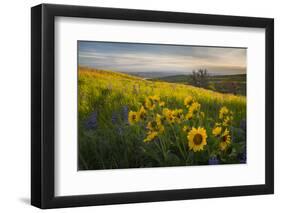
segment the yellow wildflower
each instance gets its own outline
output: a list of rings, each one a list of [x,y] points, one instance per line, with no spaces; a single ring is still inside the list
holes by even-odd
[[[189,120],[193,118],[193,115],[199,111],[201,106],[198,102],[193,102],[190,107],[189,106],[188,112],[185,117],[188,121]]]
[[[160,97],[156,95],[151,96],[147,97],[153,101],[158,102],[160,101]]]
[[[134,124],[138,122],[139,120],[139,114],[137,112],[131,111],[130,110],[128,117],[129,124],[133,125]]]
[[[169,123],[174,123],[175,119],[173,112],[173,111],[167,108],[164,108],[163,110],[163,114],[165,117],[165,118],[168,122]]]
[[[147,142],[149,142],[156,138],[158,136],[158,132],[154,131],[149,131],[146,138],[142,141]]]
[[[144,104],[146,108],[146,109],[151,110],[153,110],[155,108],[155,104],[152,99],[148,98],[145,99],[145,104]]]
[[[156,119],[152,121],[149,121],[147,125],[147,129],[150,131],[154,131],[162,133],[164,130],[164,125],[163,127],[161,117],[158,113],[156,116]]]
[[[184,100],[184,104],[187,108],[193,101],[193,100],[192,96],[187,96]]]
[[[223,108],[222,106],[219,112],[219,118],[222,119],[229,113],[229,109],[227,107],[223,106]]]
[[[222,125],[225,126],[229,126],[231,123],[232,117],[228,116],[227,115],[223,121]]]
[[[173,110],[172,112],[174,119],[177,123],[180,123],[183,119],[184,118],[183,114],[183,110],[181,109],[175,109],[177,110]]]
[[[217,136],[221,134],[222,128],[223,127],[218,126],[214,128],[212,132],[214,136]]]
[[[194,113],[198,112],[200,109],[201,105],[197,102],[193,102],[190,107],[189,110],[193,112]]]
[[[145,120],[147,115],[147,113],[143,106],[142,105],[139,111],[138,110],[139,117],[140,119]]]
[[[221,138],[221,140],[219,144],[220,149],[223,151],[226,149],[231,142],[231,137],[228,130],[226,128]]]
[[[193,115],[193,114],[194,113],[189,111],[186,115],[185,118],[188,120],[192,119]]]
[[[162,119],[161,115],[157,114],[156,117],[157,129],[161,134],[164,130],[164,127],[162,123]]]
[[[187,137],[188,141],[189,150],[193,150],[195,152],[203,150],[205,145],[207,144],[207,137],[206,130],[204,128],[198,127],[197,129],[193,127],[192,128],[190,132],[189,132]]]

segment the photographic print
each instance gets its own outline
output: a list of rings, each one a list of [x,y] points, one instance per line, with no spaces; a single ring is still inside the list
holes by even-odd
[[[247,63],[247,49],[242,47],[221,47],[160,44],[127,43],[90,41],[78,41],[77,45],[78,71],[78,170],[87,170],[141,168],[181,166],[215,165],[228,164],[241,164],[246,163],[246,85]]]

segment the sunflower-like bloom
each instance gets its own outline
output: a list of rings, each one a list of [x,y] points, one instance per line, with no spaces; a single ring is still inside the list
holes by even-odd
[[[155,107],[156,106],[153,100],[149,98],[146,98],[145,101],[144,106],[145,104],[145,108],[149,110],[153,110]]]
[[[216,128],[213,128],[212,132],[214,136],[219,136],[220,135],[222,131],[222,127],[218,126],[214,127]]]
[[[152,131],[162,133],[164,131],[164,127],[162,123],[162,118],[158,113],[156,116],[156,119],[152,121],[148,122],[147,127],[147,128],[151,133]]]
[[[133,125],[134,124],[138,122],[139,120],[139,116],[138,112],[130,111],[129,114],[128,118],[129,124]]]
[[[158,132],[154,131],[149,131],[146,138],[142,141],[146,142],[144,143],[152,141],[153,140],[158,136]]]
[[[151,131],[152,130],[154,130],[157,126],[157,125],[156,121],[149,121],[147,124],[146,128]]]
[[[189,110],[193,112],[194,113],[198,112],[200,110],[201,106],[198,102],[193,102],[190,107]]]
[[[185,118],[188,120],[192,119],[193,117],[193,112],[190,112],[190,111],[186,114]]]
[[[175,122],[180,123],[181,123],[184,118],[183,111],[182,109],[175,109],[177,110],[173,110],[172,112]]]
[[[205,129],[200,127],[196,128],[192,127],[191,132],[190,130],[187,136],[189,149],[190,150],[194,150],[192,151],[197,152],[203,150],[205,145],[207,144],[207,134]]]
[[[228,147],[228,146],[231,142],[231,138],[230,133],[226,128],[224,132],[222,135],[221,140],[219,144],[219,146],[222,152],[223,151]]]
[[[156,120],[155,118],[157,126],[159,132],[163,132],[164,131],[164,127],[162,123],[162,116],[158,114],[156,116]]]
[[[173,111],[167,108],[164,108],[163,110],[163,114],[168,123],[172,124],[173,123],[175,122],[175,119]]]
[[[160,97],[156,95],[152,95],[154,96],[148,96],[145,100],[145,104],[144,104],[146,108],[146,109],[151,110],[152,110],[156,107],[156,103],[160,102]]]
[[[188,121],[189,120],[192,119],[195,113],[199,112],[199,111],[201,107],[201,105],[197,102],[193,102],[190,107],[189,106],[188,112],[185,117]]]
[[[144,107],[142,105],[138,112],[139,118],[143,120],[145,120],[147,116],[147,113]]]
[[[160,97],[156,95],[151,96],[147,97],[153,101],[158,102],[160,101]]]
[[[184,100],[184,104],[186,107],[190,107],[189,106],[193,101],[193,100],[192,96],[187,96]]]
[[[229,126],[230,125],[232,120],[233,120],[233,117],[231,116],[226,116],[223,121],[222,125],[225,126]]]
[[[148,122],[147,127],[148,131],[147,136],[144,140],[144,142],[148,142],[153,140],[158,137],[158,135],[162,133],[163,131],[164,133],[164,127],[162,123],[162,119],[161,115],[157,114],[155,120]]]
[[[226,107],[225,106],[221,107],[221,108],[219,112],[219,118],[222,119],[226,116],[228,115],[229,111],[230,110]]]

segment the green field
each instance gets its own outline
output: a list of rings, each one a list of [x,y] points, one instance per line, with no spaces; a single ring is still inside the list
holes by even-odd
[[[218,164],[245,163],[246,131],[246,97],[241,95],[225,94],[188,85],[178,79],[173,84],[160,79],[154,81],[114,72],[80,67],[78,83],[78,113],[79,117],[78,122],[79,170],[130,168],[135,168]],[[221,81],[219,76],[212,81]],[[224,76],[223,81],[228,80]]]
[[[208,76],[208,80],[209,84],[207,87],[207,89],[220,92],[223,93],[231,93],[235,94],[246,95],[246,74],[238,74],[236,75],[222,75]],[[163,81],[173,83],[179,83],[188,85],[192,85],[193,84],[192,80],[191,75],[173,75],[175,76],[170,76],[151,79],[151,80],[156,81]]]

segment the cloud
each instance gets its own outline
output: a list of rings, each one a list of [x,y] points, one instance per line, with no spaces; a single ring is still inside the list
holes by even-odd
[[[134,44],[126,43],[96,42],[79,42],[79,65],[86,66],[90,66],[102,69],[110,69],[118,71],[135,72],[145,72],[158,71],[167,72],[175,71],[185,73],[190,72],[195,69],[202,68],[207,68],[210,72],[223,74],[246,73],[246,49],[238,48],[230,48],[191,46],[165,45]]]

